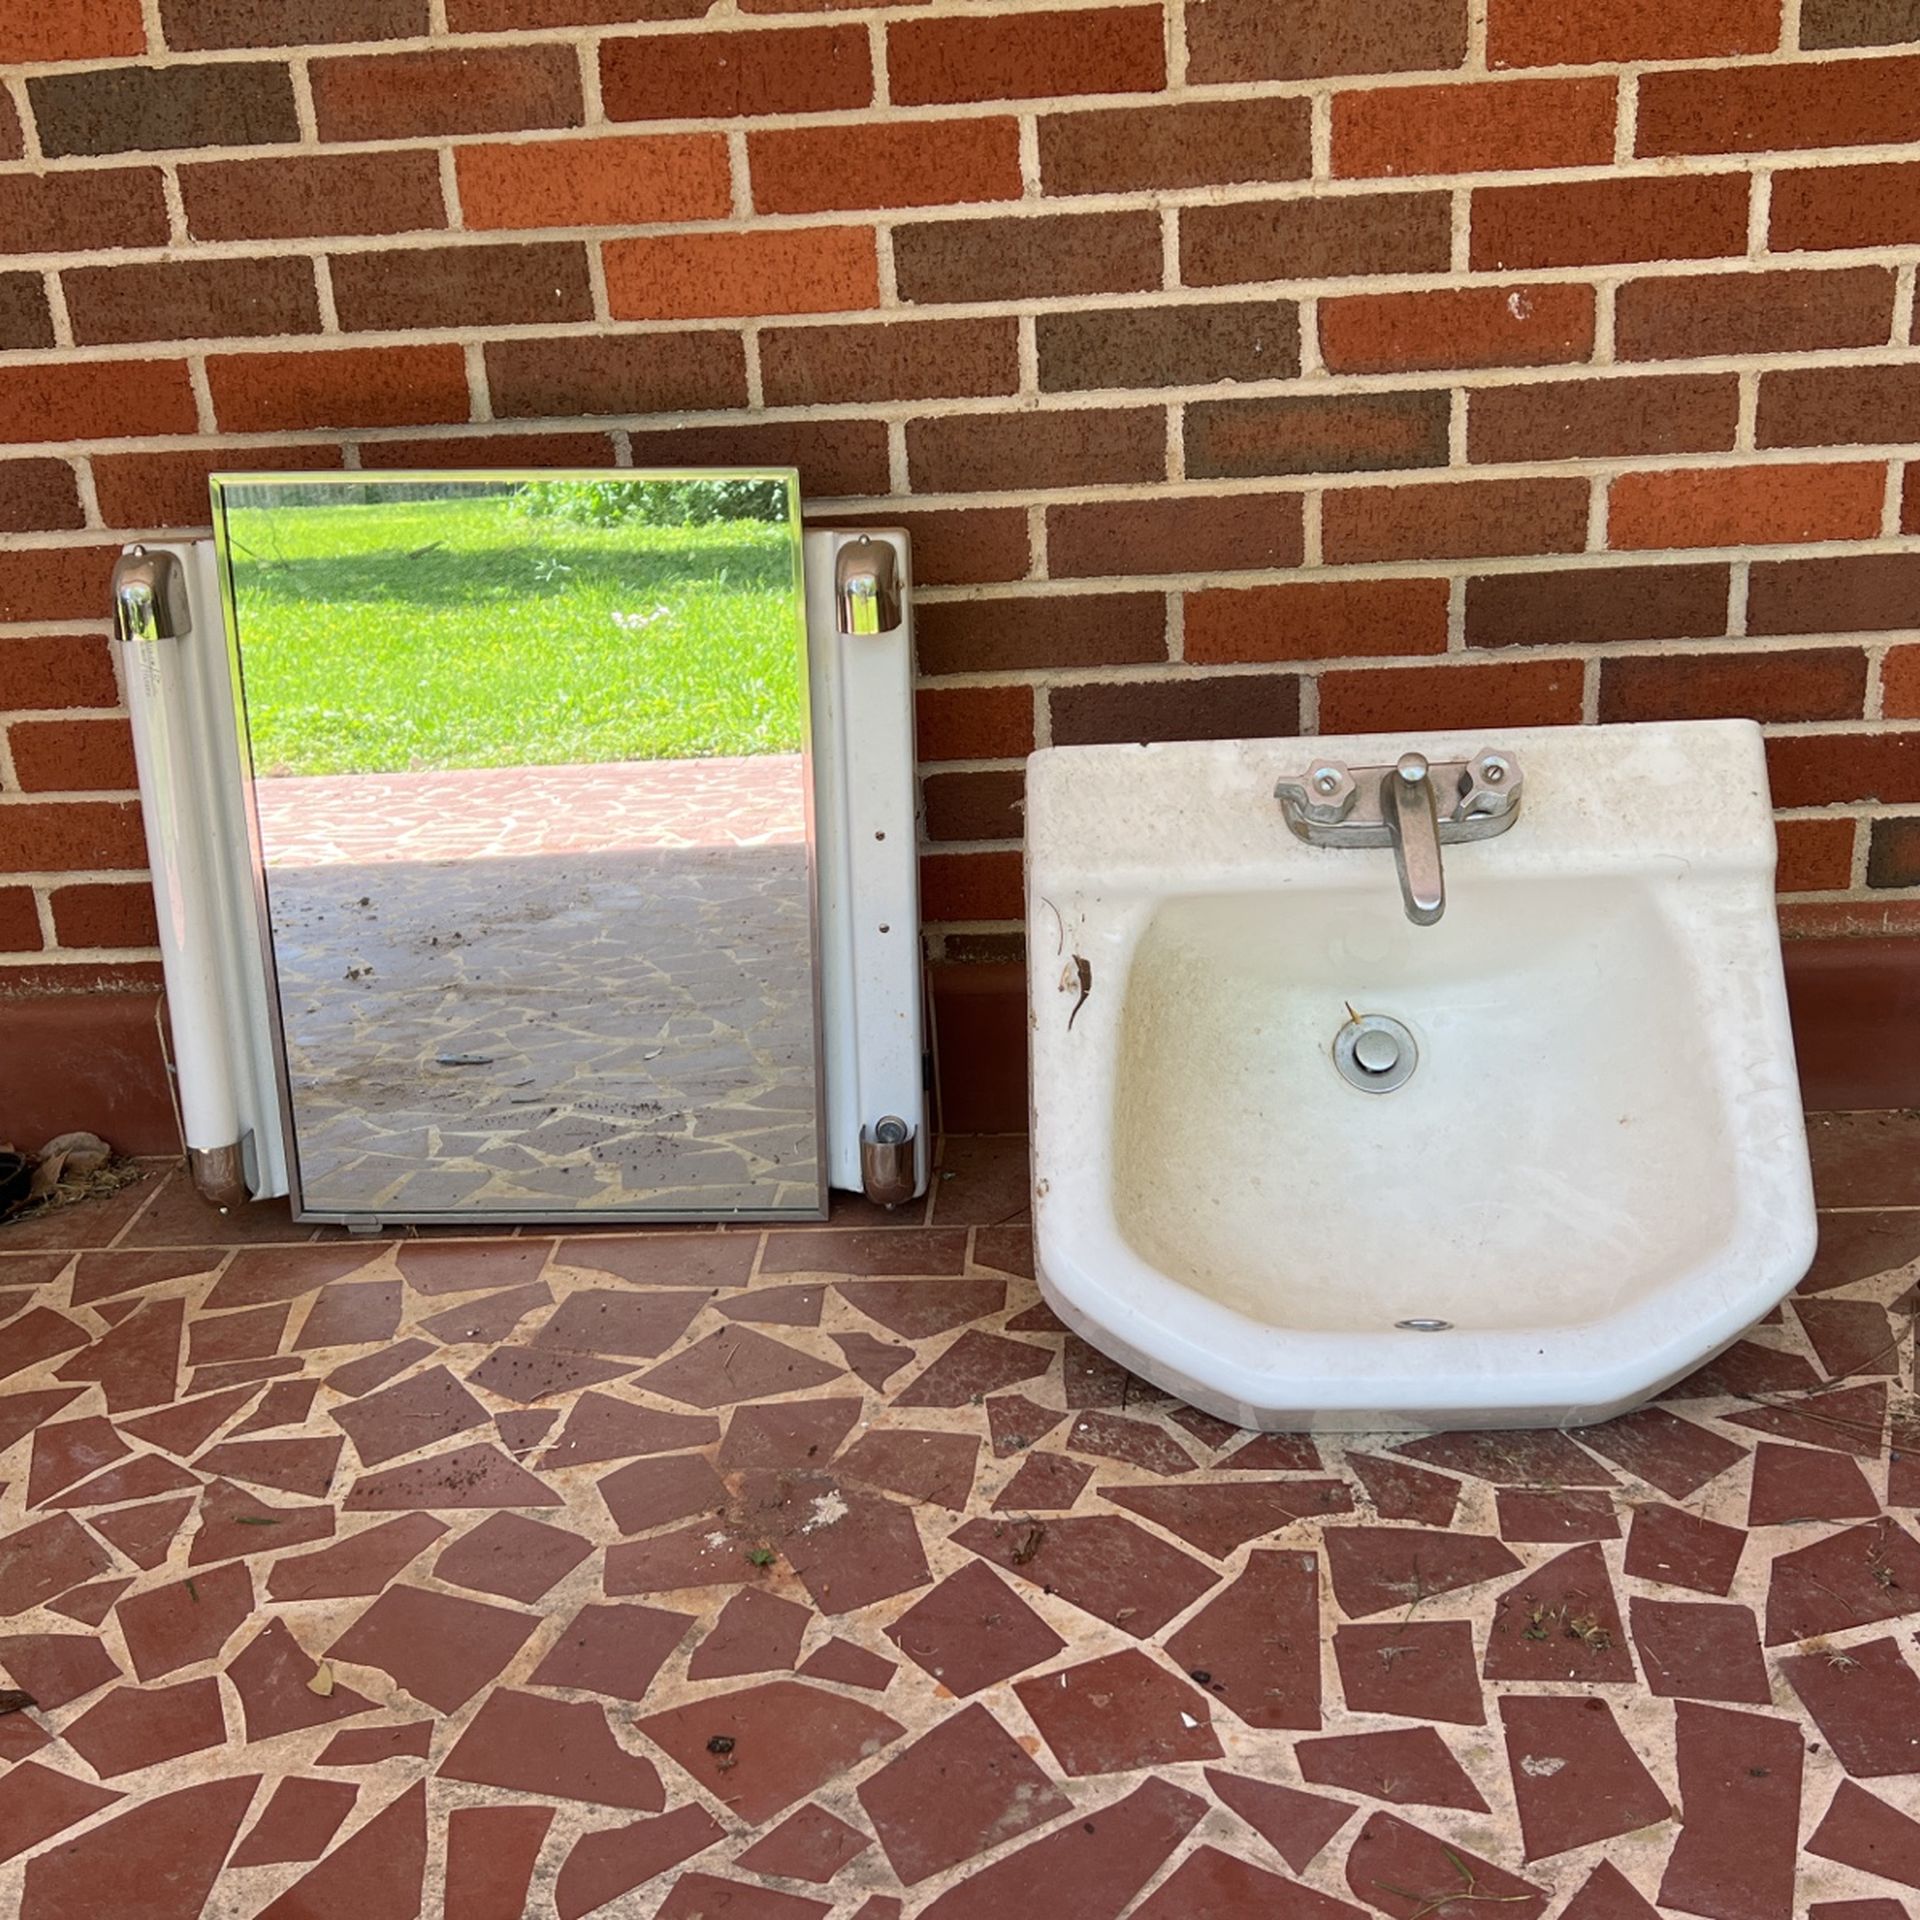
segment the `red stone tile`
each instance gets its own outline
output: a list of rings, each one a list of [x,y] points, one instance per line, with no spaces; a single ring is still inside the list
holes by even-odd
[[[53,1509],[82,1510],[153,1498],[188,1488],[197,1488],[203,1483],[193,1474],[155,1455],[141,1455],[106,1470],[79,1486],[52,1497],[44,1504]]]
[[[1477,1584],[1518,1569],[1521,1563],[1503,1544],[1484,1536],[1397,1527],[1344,1526],[1327,1530],[1325,1542],[1334,1593],[1342,1612],[1354,1619],[1395,1608],[1405,1610],[1423,1598]]]
[[[1242,1721],[1257,1728],[1317,1730],[1320,1725],[1319,1580],[1317,1559],[1309,1552],[1254,1549],[1239,1577],[1207,1603],[1168,1641],[1166,1650],[1176,1663]]]
[[[1037,1451],[1029,1455],[993,1502],[993,1510],[1020,1513],[1062,1512],[1072,1507],[1092,1475],[1092,1467],[1046,1451]]]
[[[254,1411],[231,1430],[230,1437],[238,1438],[257,1433],[306,1424],[319,1390],[319,1383],[311,1380],[282,1380],[269,1385]]]
[[[1407,1621],[1394,1624],[1346,1624],[1336,1630],[1333,1649],[1347,1706],[1354,1711],[1390,1714],[1413,1719],[1479,1726],[1485,1719],[1485,1701],[1475,1659],[1471,1626],[1464,1621]]]
[[[238,1487],[216,1482],[201,1497],[197,1527],[189,1554],[189,1566],[198,1566],[268,1551],[278,1552],[334,1536],[336,1517],[330,1506],[274,1507]]]
[[[111,1560],[69,1514],[58,1514],[34,1523],[0,1539],[0,1617],[23,1613],[111,1569]]]
[[[65,1362],[54,1377],[66,1381],[94,1381],[101,1386],[109,1412],[117,1414],[165,1404],[174,1398],[179,1370],[184,1303],[177,1299],[143,1304],[129,1318]],[[9,1329],[8,1349],[10,1355],[23,1321]]]
[[[1341,1480],[1272,1479],[1259,1481],[1186,1483],[1168,1486],[1101,1486],[1105,1498],[1146,1518],[1204,1552],[1222,1559],[1246,1541],[1273,1533],[1296,1520],[1352,1511],[1352,1495]]]
[[[0,1795],[0,1862],[7,1861],[124,1798],[116,1791],[101,1788],[27,1759],[14,1767],[6,1776],[6,1792]]]
[[[0,1380],[40,1366],[48,1360],[86,1348],[90,1337],[84,1328],[51,1309],[40,1305],[10,1321],[5,1352],[0,1355]]]
[[[19,1920],[74,1920],[75,1916],[139,1914],[142,1920],[199,1920],[261,1779],[252,1774],[195,1784],[149,1798],[29,1862]]]
[[[1072,1804],[984,1707],[975,1703],[947,1717],[860,1785],[857,1792],[897,1877],[910,1887],[1071,1810]]]
[[[1920,1890],[1920,1823],[1848,1780],[1841,1782],[1821,1822],[1806,1843],[1807,1852]]]
[[[1624,1569],[1631,1576],[1717,1595],[1728,1594],[1747,1542],[1746,1532],[1660,1504],[1636,1507],[1630,1527]]]
[[[665,1413],[589,1390],[582,1392],[567,1411],[564,1425],[539,1462],[543,1470],[559,1466],[588,1464],[702,1447],[720,1438],[719,1423],[710,1416]]]
[[[1879,1515],[1880,1502],[1855,1460],[1847,1455],[1763,1441],[1756,1449],[1747,1518],[1749,1528],[1824,1519],[1869,1518]]]
[[[359,1791],[356,1783],[314,1780],[296,1776],[281,1779],[262,1812],[228,1862],[233,1868],[311,1861],[319,1857],[352,1810]]]
[[[302,1354],[346,1346],[364,1345],[390,1340],[399,1327],[402,1309],[402,1289],[399,1280],[384,1280],[328,1282],[314,1299],[291,1350]]]
[[[742,1295],[717,1300],[714,1305],[729,1319],[757,1324],[808,1326],[819,1326],[824,1302],[824,1288],[816,1286],[757,1287]]]
[[[1499,1703],[1510,1775],[1516,1799],[1527,1863],[1597,1841],[1609,1840],[1668,1819],[1672,1813],[1665,1796],[1615,1722],[1610,1706],[1596,1697],[1505,1696]]]
[[[129,1454],[130,1450],[111,1422],[96,1415],[43,1424],[34,1431],[26,1498],[31,1507]]]
[[[295,1355],[273,1358],[219,1364],[195,1369],[189,1377],[187,1392],[191,1395],[210,1394],[243,1384],[258,1385],[266,1381],[298,1375],[305,1364]]]
[[[0,1454],[5,1452],[44,1421],[77,1399],[87,1390],[83,1386],[9,1394],[0,1398]]]
[[[1209,1845],[1201,1845],[1133,1913],[1135,1920],[1233,1920],[1234,1916],[1257,1914],[1294,1917],[1298,1920],[1360,1920],[1360,1910],[1316,1893],[1309,1894],[1294,1882]]]
[[[648,1715],[636,1723],[643,1733],[750,1826],[758,1826],[896,1739],[903,1731],[898,1722],[868,1706],[793,1680],[773,1680]],[[709,1744],[730,1739],[733,1747],[716,1753]]]
[[[317,1499],[325,1496],[331,1487],[343,1443],[338,1437],[312,1437],[220,1442],[193,1462],[202,1471],[297,1496]]]
[[[1592,1872],[1561,1913],[1560,1920],[1659,1920],[1658,1912],[1612,1863],[1603,1860]]]
[[[362,1465],[369,1468],[487,1423],[487,1410],[444,1366],[438,1366],[333,1409],[333,1419],[351,1438]]]
[[[1812,1268],[1797,1290],[1803,1296],[1889,1273],[1920,1257],[1920,1211],[1905,1209],[1894,1211],[1822,1212],[1818,1220],[1819,1242]]]
[[[1820,1385],[1819,1374],[1801,1354],[1766,1346],[1752,1340],[1741,1340],[1663,1393],[1662,1399],[1688,1399],[1727,1396],[1742,1397],[1800,1391]]]
[[[1485,1812],[1486,1804],[1441,1737],[1431,1726],[1298,1741],[1294,1756],[1304,1780],[1402,1804],[1450,1807]]]
[[[839,1281],[833,1288],[855,1308],[902,1338],[917,1341],[973,1324],[1005,1309],[1007,1293],[1005,1280],[985,1277]]]
[[[530,1346],[503,1345],[495,1347],[466,1377],[473,1384],[498,1397],[525,1404],[612,1380],[630,1372],[629,1363],[561,1349],[543,1349]]]
[[[1196,1469],[1192,1456],[1160,1428],[1145,1421],[1098,1411],[1077,1413],[1070,1425],[1063,1444],[1075,1451],[1121,1462],[1163,1476],[1189,1474]]]
[[[714,1626],[694,1650],[687,1669],[691,1681],[793,1670],[812,1613],[808,1608],[753,1588],[735,1593],[722,1610]]]
[[[924,1908],[918,1920],[1004,1920],[1011,1914],[1045,1914],[1049,1920],[1116,1920],[1208,1810],[1199,1796],[1163,1780],[1150,1780],[1119,1799],[1100,1808],[1081,1810],[1081,1817],[967,1875]]]
[[[572,1532],[502,1511],[490,1515],[442,1551],[433,1567],[434,1577],[447,1584],[517,1600],[531,1605],[592,1552],[591,1544]]]
[[[49,1610],[92,1626],[100,1626],[115,1602],[133,1583],[131,1579],[117,1579],[75,1588],[55,1601],[48,1603]]]
[[[138,1679],[147,1682],[217,1656],[252,1611],[254,1603],[253,1579],[244,1563],[236,1562],[149,1589],[122,1600],[116,1610],[129,1656]]]
[[[726,1435],[717,1455],[717,1463],[724,1471],[739,1468],[820,1467],[831,1459],[862,1414],[862,1402],[856,1398],[835,1397],[736,1409],[728,1419]]]
[[[1817,1191],[1822,1207],[1879,1207],[1920,1205],[1920,1185],[1916,1185],[1915,1121],[1908,1110],[1821,1113],[1810,1117],[1808,1135]]]
[[[1179,1550],[1119,1516],[1095,1515],[1027,1523],[979,1518],[966,1523],[951,1536],[956,1543],[1141,1639],[1152,1635],[1213,1585],[1218,1574]]]
[[[1851,1901],[1818,1902],[1808,1905],[1808,1920],[1908,1920],[1907,1910],[1900,1902],[1890,1899],[1863,1899]]]
[[[688,1528],[639,1541],[617,1543],[606,1549],[602,1590],[609,1596],[652,1593],[742,1581],[770,1563],[748,1559],[748,1555],[766,1551],[745,1531],[708,1520]]]
[[[493,1343],[505,1340],[528,1314],[552,1303],[552,1294],[546,1283],[540,1282],[467,1300],[420,1321],[420,1331],[443,1344]]]
[[[241,1703],[248,1743],[353,1717],[374,1710],[374,1703],[336,1679],[329,1694],[316,1694],[309,1685],[319,1665],[299,1644],[284,1620],[272,1618],[262,1628],[226,1670]]]
[[[1208,1697],[1138,1650],[1127,1650],[1016,1683],[1014,1689],[1065,1774],[1078,1777],[1222,1757]]]
[[[562,1415],[559,1408],[519,1408],[501,1411],[495,1415],[493,1424],[507,1450],[517,1459],[523,1459],[538,1448],[541,1442]]]
[[[1229,1443],[1243,1438],[1244,1430],[1191,1406],[1176,1404],[1167,1409],[1169,1419],[1199,1441],[1205,1449],[1214,1452]],[[1307,1468],[1317,1468],[1320,1464],[1317,1450],[1305,1435],[1255,1434],[1245,1445],[1256,1448],[1264,1441],[1278,1441],[1290,1450],[1296,1442],[1311,1456]],[[1247,1470],[1268,1471],[1307,1470],[1270,1459]],[[1224,1466],[1224,1462],[1215,1461],[1215,1466]]]
[[[1536,1682],[1586,1682],[1633,1681],[1635,1672],[1605,1560],[1597,1543],[1571,1549],[1506,1589],[1495,1603],[1483,1671],[1487,1678]]]
[[[841,1376],[841,1370],[798,1349],[747,1328],[729,1325],[638,1377],[637,1384],[668,1399],[707,1409],[817,1388]]]
[[[260,1358],[276,1354],[292,1307],[285,1303],[225,1314],[197,1316],[188,1334],[188,1360],[191,1365]]]
[[[108,1778],[224,1744],[227,1735],[217,1680],[205,1678],[159,1688],[117,1687],[65,1728],[63,1737],[101,1777]]]
[[[940,1141],[938,1170],[933,1185],[933,1218],[939,1225],[996,1225],[1024,1219],[1029,1209],[1030,1155],[1028,1139],[1022,1134],[1003,1135],[948,1135]]]
[[[219,1248],[153,1251],[90,1251],[78,1256],[69,1303],[75,1308],[214,1270],[224,1255]],[[45,1276],[49,1283],[66,1257],[56,1256],[53,1270]],[[0,1278],[11,1278],[11,1271],[0,1267]]]
[[[1055,1335],[1065,1335],[1065,1325],[1044,1300],[1039,1300],[1009,1317],[1004,1324],[1007,1331],[1044,1333]]]
[[[426,1340],[409,1339],[392,1344],[375,1352],[338,1366],[324,1376],[324,1383],[329,1389],[349,1397],[355,1397],[369,1393],[405,1372],[412,1365],[431,1356],[435,1350]]]
[[[797,1670],[800,1675],[883,1692],[888,1688],[897,1670],[896,1665],[882,1656],[835,1635],[824,1642],[800,1664]]]
[[[1276,1850],[1296,1875],[1304,1873],[1356,1810],[1351,1804],[1285,1786],[1240,1776],[1217,1768],[1206,1768],[1205,1777],[1219,1798]]]
[[[122,1677],[121,1671],[96,1635],[24,1634],[0,1638],[0,1665],[15,1686],[31,1694],[38,1709],[48,1713]]]
[[[1052,1364],[1053,1350],[1028,1341],[1015,1340],[970,1327],[894,1399],[895,1406],[956,1407],[968,1405],[988,1394],[1044,1374]]]
[[[1044,1407],[1023,1395],[1007,1394],[986,1400],[985,1404],[994,1456],[1003,1458],[1022,1451],[1045,1438],[1065,1416],[1062,1410]]]
[[[1920,1681],[1892,1636],[1848,1646],[1789,1655],[1780,1660],[1780,1669],[1848,1774],[1861,1779],[1920,1773]]]
[[[790,1230],[770,1232],[760,1266],[761,1274],[819,1273],[837,1275],[895,1275],[940,1276],[958,1274],[963,1270],[967,1235],[963,1228],[890,1227],[864,1230]]]
[[[314,1765],[329,1767],[361,1767],[378,1765],[392,1758],[426,1758],[431,1748],[434,1726],[432,1721],[422,1720],[400,1724],[342,1730],[315,1758]]]
[[[93,1518],[92,1528],[143,1571],[159,1565],[167,1556],[174,1538],[195,1504],[191,1493],[119,1509]],[[248,1544],[247,1552],[259,1546],[257,1541]]]
[[[542,1507],[564,1505],[563,1497],[491,1445],[479,1443],[359,1477],[343,1502],[348,1512],[435,1509]]]
[[[602,1476],[596,1486],[617,1528],[624,1534],[635,1534],[698,1513],[718,1513],[728,1500],[727,1487],[709,1462],[699,1453],[641,1459]]]
[[[1768,1647],[1920,1612],[1920,1546],[1889,1517],[1840,1532],[1773,1559],[1765,1615],[1764,1640]]]
[[[265,1908],[255,1920],[413,1920],[422,1910],[427,1843],[425,1782],[418,1782],[406,1789]]]
[[[1392,1448],[1394,1455],[1483,1479],[1499,1486],[1542,1485],[1568,1487],[1596,1487],[1616,1485],[1615,1476],[1588,1456],[1567,1434],[1554,1430],[1510,1430],[1493,1432],[1455,1432],[1430,1435]]]
[[[1807,1396],[1792,1404],[1727,1414],[1729,1423],[1772,1436],[1830,1450],[1877,1459],[1883,1447],[1885,1435],[1886,1386],[1878,1382]]]
[[[54,1736],[26,1710],[16,1710],[0,1716],[0,1767],[9,1768],[53,1743]]]
[[[458,1920],[521,1920],[528,1908],[532,1876],[555,1811],[549,1807],[529,1805],[486,1805],[454,1808],[448,1816],[444,1911]]]
[[[1461,1920],[1458,1896],[1471,1891],[1481,1901],[1498,1904],[1507,1920],[1539,1920],[1549,1901],[1548,1893],[1452,1841],[1445,1841],[1393,1815],[1377,1811],[1355,1838],[1344,1867],[1347,1886],[1357,1897],[1396,1920],[1414,1920],[1417,1915],[1446,1913],[1449,1920]]]
[[[554,1898],[559,1920],[575,1920],[603,1908],[612,1913],[620,1911],[612,1905],[621,1895],[654,1882],[722,1837],[724,1831],[705,1809],[691,1802],[661,1816],[586,1834],[575,1843],[555,1881]],[[501,1908],[500,1920],[520,1920],[520,1907]],[[484,1920],[484,1914],[476,1913],[471,1920]]]
[[[1716,1916],[1716,1920],[1790,1920],[1793,1904],[1803,1758],[1802,1731],[1788,1720],[1681,1701],[1676,1710],[1676,1740],[1682,1823],[1656,1897],[1660,1906]]]
[[[926,1584],[931,1577],[912,1509],[886,1498],[845,1489],[826,1477],[758,1471],[741,1475],[738,1513],[756,1542],[776,1546],[822,1612],[838,1615]]]
[[[666,1796],[657,1771],[649,1761],[620,1747],[608,1725],[603,1707],[591,1701],[564,1702],[500,1687],[488,1698],[439,1767],[440,1777],[549,1797],[579,1800],[644,1812],[660,1812]]]
[[[837,1460],[836,1471],[840,1476],[958,1512],[966,1509],[973,1482],[980,1442],[975,1437],[961,1434],[878,1428],[865,1434]]]
[[[1501,1488],[1496,1496],[1499,1534],[1505,1541],[1521,1543],[1564,1543],[1572,1541],[1619,1538],[1619,1522],[1611,1493],[1601,1490],[1544,1491],[1532,1489]]]
[[[1631,1630],[1650,1692],[1656,1696],[1769,1706],[1772,1695],[1751,1607],[1700,1602],[1670,1602],[1635,1596],[1630,1603]]]
[[[1589,1448],[1673,1498],[1684,1498],[1744,1457],[1744,1450],[1720,1435],[1659,1407],[1647,1407],[1620,1417],[1603,1426],[1582,1430],[1580,1438]]]
[[[1792,1307],[1824,1370],[1833,1379],[1864,1375],[1892,1375],[1898,1371],[1898,1336],[1884,1306],[1877,1301],[1820,1297],[1794,1299]]]
[[[912,1347],[893,1344],[863,1333],[837,1333],[829,1336],[842,1353],[847,1368],[868,1385],[882,1390],[895,1374],[915,1358]]]
[[[554,1246],[545,1239],[470,1238],[403,1241],[395,1251],[396,1262],[407,1285],[416,1292],[431,1296],[493,1291],[532,1284],[540,1278]]]
[[[1284,1433],[1260,1433],[1254,1435],[1230,1454],[1214,1463],[1217,1470],[1240,1472],[1305,1473],[1317,1471],[1323,1465],[1318,1449],[1308,1435]]]
[[[819,1806],[810,1804],[795,1813],[739,1856],[735,1864],[747,1871],[823,1885],[873,1843],[863,1833]]]
[[[1065,1400],[1070,1409],[1109,1407],[1124,1408],[1131,1403],[1148,1402],[1167,1397],[1077,1336],[1069,1335],[1063,1343],[1062,1376]],[[1057,1325],[1044,1303],[1033,1310],[1035,1331],[1053,1331]],[[1008,1325],[1018,1331],[1015,1321]]]
[[[643,1702],[653,1679],[695,1623],[695,1616],[639,1605],[615,1606],[594,1605],[581,1608],[532,1674],[529,1684],[594,1692],[625,1701]]]
[[[684,1286],[711,1289],[744,1286],[750,1278],[756,1245],[754,1234],[672,1234],[623,1237],[611,1235],[561,1240],[555,1255],[557,1265],[604,1273],[635,1283],[651,1286]]]
[[[532,1338],[534,1346],[602,1356],[652,1358],[666,1351],[680,1339],[705,1304],[705,1295],[684,1290],[655,1292],[584,1290],[569,1295]]]
[[[731,1920],[821,1920],[830,1910],[828,1903],[754,1886],[700,1871],[679,1876],[654,1920],[708,1920],[709,1916],[724,1914]]]
[[[242,1248],[202,1302],[202,1311],[218,1311],[292,1299],[360,1270],[380,1256],[381,1248],[349,1245],[300,1245],[279,1247]]]
[[[538,1617],[458,1597],[406,1586],[391,1586],[328,1649],[331,1658],[382,1669],[417,1699],[450,1714],[499,1675],[539,1624]]]

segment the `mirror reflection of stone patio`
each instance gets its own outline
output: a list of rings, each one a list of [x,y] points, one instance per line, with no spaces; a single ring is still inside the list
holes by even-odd
[[[521,1210],[807,1208],[819,1184],[810,898],[801,757],[769,757],[573,768],[513,768],[264,780],[256,783],[303,1191],[309,1208],[382,1214],[473,1206]]]

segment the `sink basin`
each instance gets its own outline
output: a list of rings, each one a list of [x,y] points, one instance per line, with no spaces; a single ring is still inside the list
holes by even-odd
[[[1102,1350],[1195,1405],[1247,1426],[1349,1430],[1589,1424],[1637,1405],[1726,1345],[1788,1293],[1812,1260],[1814,1213],[1772,900],[1773,833],[1758,729],[1743,721],[1629,727],[1050,749],[1029,761],[1028,828],[1036,1250],[1041,1288],[1062,1318]],[[1322,755],[1354,767],[1389,765],[1408,747],[1448,761],[1493,744],[1525,765],[1525,808],[1502,837],[1445,848],[1446,914],[1432,927],[1406,918],[1390,851],[1310,846],[1291,835],[1272,796],[1276,780]],[[1403,1058],[1388,1090],[1336,1062],[1336,1040],[1355,1022],[1390,1025]]]

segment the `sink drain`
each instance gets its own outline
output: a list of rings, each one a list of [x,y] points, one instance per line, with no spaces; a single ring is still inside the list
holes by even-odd
[[[1387,1093],[1403,1085],[1418,1066],[1418,1051],[1411,1032],[1399,1021],[1378,1014],[1352,1018],[1336,1033],[1332,1053],[1337,1070],[1349,1084],[1367,1093]]]

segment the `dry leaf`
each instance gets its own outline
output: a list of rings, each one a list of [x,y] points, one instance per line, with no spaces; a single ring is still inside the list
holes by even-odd
[[[335,1683],[333,1671],[328,1663],[322,1662],[317,1666],[315,1671],[306,1684],[309,1691],[321,1697],[329,1697],[333,1692]]]

